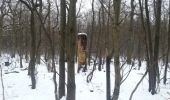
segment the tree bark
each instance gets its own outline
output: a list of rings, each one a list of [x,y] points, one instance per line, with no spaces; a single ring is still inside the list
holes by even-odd
[[[23,58],[23,50],[22,52],[23,46],[23,32],[22,19],[21,20],[22,16],[22,4],[20,4],[19,15],[19,21],[20,29],[20,33],[18,37],[19,37],[19,50],[18,50],[20,58],[20,68],[23,68],[22,60]]]
[[[60,19],[61,23],[60,21],[60,49],[59,53],[60,51],[59,57],[60,55],[59,62],[59,76],[60,74],[59,81],[59,99],[63,97],[61,96],[65,96],[65,34],[66,30],[65,32],[66,26],[66,1],[64,0],[60,0],[60,6],[61,6],[60,10],[61,14]]]
[[[119,44],[120,40],[119,42],[120,35],[119,37],[120,33],[120,19],[119,21],[120,16],[121,0],[116,0],[112,1],[114,2],[114,14],[115,12],[114,17],[113,32],[113,36],[114,42],[113,40],[114,50],[114,60],[115,76],[115,83],[113,95],[112,100],[118,100],[120,88],[121,77],[120,72],[120,66],[119,62],[120,64],[119,57],[120,49],[119,45],[120,46]]]
[[[147,63],[148,67],[149,71],[148,69],[149,80],[149,92],[154,91],[156,90],[154,89],[152,89],[153,81],[152,82],[153,74],[153,66],[152,68],[153,64],[153,51],[152,40],[151,36],[150,21],[149,13],[148,4],[148,0],[145,0],[145,5],[146,19],[146,26],[147,32],[146,30],[147,34],[147,41],[146,39],[148,46],[148,50],[147,48],[149,58],[147,62],[148,64]]]
[[[132,42],[134,33],[133,30],[133,25],[134,21],[133,20],[135,7],[134,4],[134,0],[131,0],[131,6],[130,19],[129,33],[128,38],[129,36],[128,42],[129,40],[128,45],[129,45],[127,51],[128,49],[127,54],[127,64],[131,64],[132,63],[131,59],[132,61],[133,46],[133,40]]]
[[[147,27],[147,33],[148,49],[148,53],[149,57],[147,58],[149,58],[147,62],[148,62],[148,67],[149,71],[148,69],[149,75],[149,93],[150,91],[153,96],[156,92],[156,75],[158,78],[158,82],[159,80],[159,71],[158,64],[159,48],[159,39],[160,29],[161,13],[161,0],[157,0],[156,3],[154,1],[154,5],[156,5],[155,9],[153,10],[157,10],[155,12],[155,40],[153,44],[154,44],[154,48],[153,49],[152,42],[152,37],[151,30],[149,13],[148,4],[148,0],[145,0],[145,9],[146,13]]]
[[[35,67],[36,57],[36,39],[35,24],[35,18],[34,20],[35,16],[35,12],[36,8],[34,4],[34,0],[31,0],[31,5],[33,6],[31,6],[26,2],[22,0],[19,1],[22,2],[24,5],[25,3],[25,5],[31,12],[30,24],[31,32],[31,44],[30,57],[30,61],[29,65],[28,74],[30,74],[31,75],[32,89],[35,89],[36,87],[35,71]]]
[[[35,28],[34,13],[34,11],[32,11],[31,14],[31,25],[30,23],[31,27],[30,25],[31,29],[31,46],[30,57],[30,61],[29,65],[30,69],[30,73],[32,82],[32,89],[35,89],[36,87],[35,72],[35,61],[36,61],[35,57],[36,47],[35,38],[36,40]]]
[[[91,3],[92,7],[92,25],[90,37],[90,42],[89,40],[90,44],[89,42],[88,56],[88,64],[90,67],[91,54],[91,49],[92,51],[91,47],[92,48],[93,39],[94,29],[95,21],[95,17],[94,4],[94,0],[92,0],[92,5]]]
[[[153,61],[154,59],[153,69],[154,73],[153,71],[153,83],[154,81],[152,88],[151,94],[155,95],[154,94],[156,93],[155,88],[156,90],[156,76],[158,80],[158,84],[160,80],[159,75],[159,68],[158,64],[159,58],[158,60],[159,54],[159,43],[160,37],[159,39],[160,35],[160,30],[161,16],[161,8],[162,0],[156,0],[156,10],[155,13],[156,11],[155,18],[156,18],[155,23],[155,35],[154,50],[154,56]]]
[[[67,96],[66,100],[75,100],[76,98],[75,94],[76,92],[75,76],[75,64],[74,66],[75,60],[75,53],[76,49],[75,51],[76,45],[76,4],[77,0],[70,0],[69,10],[68,15],[69,13],[68,18],[68,44],[69,44],[68,47],[67,56],[68,54],[67,60],[68,58],[68,66],[67,81]]]
[[[99,27],[98,38],[96,42],[97,42],[98,48],[97,46],[98,50],[97,48],[97,55],[99,56],[97,56],[99,60],[98,63],[98,70],[101,71],[102,57],[101,58],[102,46],[101,39],[102,31],[102,27],[101,18],[101,14],[102,10],[100,9],[99,8],[99,13],[98,14],[99,18],[98,19]]]
[[[105,47],[106,51],[105,49],[106,57],[106,100],[111,100],[111,91],[110,76],[110,65],[113,54],[110,53],[110,55],[108,54],[109,50],[108,52],[109,48],[109,43],[108,45],[109,41],[109,38],[106,37],[111,35],[109,34],[110,32],[110,23],[109,25],[110,21],[110,19],[111,15],[110,17],[111,4],[111,0],[109,0],[108,13],[107,26],[107,30],[105,34],[105,45],[106,49]]]
[[[111,92],[110,79],[110,66],[111,58],[112,57],[108,56],[106,58],[106,100],[111,100]]]
[[[163,83],[166,84],[167,78],[167,72],[169,59],[170,45],[170,0],[169,2],[169,21],[168,25],[169,23],[168,32],[168,45],[166,57],[165,69],[164,72]]]

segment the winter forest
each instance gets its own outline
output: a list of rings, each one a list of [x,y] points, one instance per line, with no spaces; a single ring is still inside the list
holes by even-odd
[[[0,0],[0,100],[170,100],[170,0]]]

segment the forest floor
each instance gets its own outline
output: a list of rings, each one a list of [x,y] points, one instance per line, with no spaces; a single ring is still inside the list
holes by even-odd
[[[27,67],[28,67],[28,63],[26,63],[23,59],[23,64],[24,68],[20,69],[19,66],[19,58],[9,58],[8,55],[2,55],[0,59],[3,73],[2,72],[3,77],[5,100],[55,100],[54,93],[54,89],[53,78],[52,80],[53,73],[48,73],[46,65],[43,61],[40,65],[36,65],[37,73],[36,79],[37,81],[36,89],[32,90],[31,87],[31,80],[29,76],[27,74],[27,70],[23,69]],[[92,81],[89,83],[86,82],[86,78],[90,70],[89,71],[85,73],[81,72],[79,73],[75,73],[76,83],[76,100],[106,100],[106,74],[105,69],[102,69],[102,71],[95,70]],[[157,89],[158,93],[155,95],[150,95],[152,94],[148,92],[148,76],[146,76],[134,94],[132,100],[170,100],[170,69],[168,72],[168,80],[166,85],[162,85],[163,81],[162,79]],[[145,72],[145,62],[143,62],[140,70],[137,70],[137,64],[133,67],[131,72],[127,79],[122,83],[120,91],[119,100],[129,100],[130,95],[132,91]],[[111,66],[111,90],[113,94],[114,82],[114,67],[112,63]],[[125,64],[124,67],[124,75],[126,75],[125,73],[129,71],[130,67],[130,66]],[[2,95],[2,87],[0,84],[0,100],[3,100]],[[11,62],[10,66],[5,66],[5,62],[9,60]],[[165,68],[159,68],[161,69],[161,73],[163,74],[163,69]],[[65,100],[65,97],[63,97],[62,100]],[[58,65],[57,63],[57,67],[58,69]],[[76,66],[77,68],[77,63]],[[1,80],[0,83],[1,85]]]

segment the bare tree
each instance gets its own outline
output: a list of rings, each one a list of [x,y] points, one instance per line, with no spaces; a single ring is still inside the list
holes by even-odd
[[[22,15],[23,10],[22,9],[22,3],[20,4],[19,13],[19,24],[20,28],[19,41],[20,41],[19,44],[19,50],[18,50],[20,58],[20,68],[23,68],[22,60],[23,56],[23,50],[22,52],[23,46],[23,32],[22,19],[23,16]]]
[[[94,5],[94,0],[92,0],[92,5],[91,3],[92,7],[92,21],[91,26],[92,24],[90,36],[89,39],[90,37],[89,43],[88,56],[88,63],[90,66],[91,55],[92,51],[91,53],[92,49],[92,43],[94,31],[95,20],[95,16]]]
[[[147,42],[146,43],[146,50],[147,62],[149,78],[149,92],[154,95],[156,92],[156,75],[158,78],[158,82],[159,80],[159,70],[158,65],[159,49],[159,40],[160,28],[161,12],[161,0],[157,0],[155,6],[156,4],[155,14],[156,12],[155,17],[155,40],[153,44],[152,40],[151,27],[150,16],[148,6],[148,0],[145,0],[145,5],[146,21],[146,34],[145,38]],[[140,2],[140,10],[141,8],[142,9],[141,4],[141,1],[139,0]],[[144,24],[143,24],[143,28],[145,28]],[[144,23],[144,19],[142,19],[143,22]],[[154,43],[154,47],[153,49],[153,45]],[[142,14],[142,10],[141,10],[141,12]]]
[[[66,95],[65,94],[65,38],[66,30],[65,32],[66,28],[66,1],[64,0],[60,0],[60,8],[61,6],[60,11],[61,13],[60,18],[60,22],[61,20],[60,25],[60,49],[59,53],[60,51],[59,66],[59,70],[60,68],[59,73],[60,74],[59,81],[59,99],[63,97],[62,96]]]
[[[8,10],[6,8],[7,5],[6,5],[6,0],[2,0],[0,3],[2,4],[0,5],[0,34],[2,34],[3,33],[3,24],[4,24],[4,18],[8,14]],[[1,53],[0,54],[1,55]],[[1,47],[1,46],[0,47]],[[1,52],[1,51],[0,51]]]
[[[114,5],[113,4],[114,8],[114,15],[113,19],[114,17],[113,32],[113,37],[114,43],[113,41],[114,51],[114,60],[115,76],[115,83],[113,95],[112,100],[117,100],[119,96],[120,86],[121,79],[120,70],[120,63],[119,59],[120,53],[120,46],[119,44],[120,40],[119,42],[120,36],[120,14],[121,4],[121,0],[115,0],[113,1]]]
[[[37,15],[38,15],[38,17],[40,21],[42,28],[46,37],[47,37],[50,49],[51,56],[52,62],[53,76],[54,88],[55,100],[58,100],[57,87],[56,75],[57,73],[55,63],[55,47],[54,40],[52,40],[56,38],[52,38],[51,33],[47,31],[47,29],[45,27],[45,23],[43,22],[45,22],[47,17],[50,17],[50,14],[49,16],[51,8],[51,4],[50,0],[46,1],[48,2],[48,12],[45,18],[43,19],[40,14],[37,10],[35,10]]]
[[[147,62],[148,64],[147,63],[148,67],[149,71],[148,70],[149,74],[149,93],[151,90],[152,79],[151,81],[152,74],[151,74],[153,70],[151,69],[153,64],[153,53],[152,42],[151,35],[150,20],[149,13],[148,4],[148,0],[145,0],[145,5],[146,19],[146,28],[147,32],[146,30],[147,36],[148,49],[147,47],[148,54],[148,58],[149,58]],[[155,90],[154,88],[153,93]]]
[[[37,26],[36,30],[37,28],[37,37],[36,41],[37,39],[36,44],[37,44],[36,53],[36,60],[37,64],[40,64],[40,58],[42,49],[41,51],[40,47],[42,43],[42,27],[41,22],[38,21]],[[43,12],[42,14],[43,9],[42,0],[39,0],[39,13],[42,18],[43,16]],[[38,19],[37,16],[36,18]]]
[[[107,54],[110,52],[108,51],[109,49],[108,45],[109,47],[108,42],[109,44],[109,39],[107,39],[105,40],[106,44],[105,43],[106,48],[106,52],[105,50],[106,56],[106,100],[111,100],[111,93],[110,78],[110,65],[111,59],[113,54]],[[109,27],[110,19],[111,15],[110,17],[111,5],[111,0],[109,0],[108,10],[108,14],[107,27],[107,35],[109,35],[110,31],[109,33],[110,28]],[[105,33],[105,38],[106,38],[106,34]]]
[[[168,45],[166,57],[166,61],[164,73],[164,78],[163,83],[166,84],[167,78],[167,72],[169,59],[170,45],[170,0],[169,3],[169,21],[168,25],[169,23],[168,32]]]
[[[67,100],[73,100],[77,99],[74,97],[76,97],[75,95],[76,91],[75,87],[76,89],[75,78],[75,64],[74,66],[75,60],[75,53],[76,49],[75,51],[76,43],[76,4],[77,0],[70,0],[69,8],[68,17],[68,34],[67,32],[68,40],[68,49],[67,54],[68,66],[67,81]]]
[[[36,55],[36,39],[35,24],[35,11],[37,7],[37,6],[34,1],[35,0],[31,0],[29,3],[29,1],[27,2],[23,0],[20,0],[21,3],[22,1],[23,5],[24,3],[26,7],[31,11],[31,16],[30,21],[31,25],[30,23],[31,33],[31,46],[30,55],[30,59],[29,68],[31,77],[32,85],[32,89],[35,89],[36,87],[35,71],[35,67]]]
[[[133,51],[133,38],[134,32],[133,28],[134,18],[133,20],[135,7],[134,4],[134,0],[131,0],[131,5],[130,3],[131,6],[130,19],[129,31],[128,38],[128,47],[127,51],[128,49],[127,54],[127,63],[130,64],[131,64],[132,55]]]
[[[154,69],[155,73],[154,76],[157,77],[157,81],[159,84],[160,81],[159,68],[158,64],[159,60],[159,50],[160,38],[160,34],[161,24],[160,26],[161,22],[161,10],[162,0],[156,0],[155,5],[156,3],[156,7],[155,11],[156,9],[155,13],[156,11],[155,18],[156,18],[155,21],[155,35],[154,50],[154,60],[153,58],[154,62],[154,66],[153,64],[154,67]],[[153,87],[156,88],[156,78],[154,78],[154,82],[155,80]],[[156,94],[153,92],[153,93],[151,92],[152,94]]]

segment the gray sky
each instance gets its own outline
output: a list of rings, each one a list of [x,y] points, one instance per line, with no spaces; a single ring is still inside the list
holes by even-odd
[[[81,4],[81,12],[84,12],[90,9],[91,9],[91,2],[92,0],[77,0],[77,6],[76,4],[77,8],[77,11],[80,7]],[[82,1],[82,3],[80,2]]]

